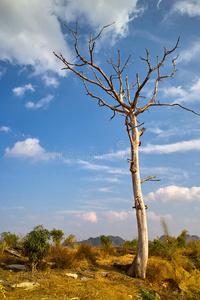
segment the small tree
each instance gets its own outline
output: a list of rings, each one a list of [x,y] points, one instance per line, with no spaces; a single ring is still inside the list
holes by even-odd
[[[109,237],[104,236],[106,235],[101,235],[100,238],[101,246],[107,251],[109,248],[112,242],[111,238]]]
[[[54,52],[55,56],[62,61],[65,66],[62,68],[72,72],[82,81],[89,96],[97,100],[100,107],[104,106],[110,109],[113,113],[112,119],[118,113],[125,118],[125,126],[130,142],[131,148],[130,155],[130,159],[126,160],[130,163],[130,170],[132,178],[132,182],[134,199],[134,205],[133,207],[136,211],[136,215],[138,231],[138,248],[137,253],[131,266],[127,273],[131,276],[137,276],[142,278],[146,278],[146,272],[148,256],[148,235],[146,217],[146,211],[147,207],[144,203],[142,194],[141,183],[155,180],[156,174],[141,180],[139,166],[139,146],[142,144],[140,139],[146,129],[145,127],[139,128],[145,123],[140,123],[138,118],[141,114],[150,110],[154,106],[176,106],[199,115],[195,112],[177,103],[162,103],[156,99],[158,88],[158,84],[169,78],[173,77],[176,71],[176,61],[177,57],[171,59],[172,69],[170,73],[166,74],[161,74],[164,64],[167,59],[177,48],[179,43],[179,39],[174,47],[169,51],[165,48],[160,60],[158,56],[156,62],[153,67],[147,48],[145,57],[140,57],[145,63],[147,67],[146,76],[142,81],[138,72],[136,75],[136,83],[129,82],[128,75],[124,75],[124,70],[134,62],[130,62],[131,54],[122,65],[120,52],[118,49],[118,59],[115,63],[110,56],[107,61],[111,67],[112,73],[108,75],[99,65],[95,63],[95,45],[96,41],[101,35],[104,29],[110,25],[104,26],[98,35],[94,37],[91,32],[88,44],[88,57],[80,52],[78,45],[78,29],[76,24],[75,31],[65,25],[73,36],[75,40],[74,47],[75,53],[77,60],[72,63],[65,59],[61,54],[59,55]],[[150,79],[155,84],[152,90],[152,94],[147,100],[144,94],[144,90]],[[90,86],[95,87],[92,93]]]
[[[17,235],[13,234],[12,234],[9,232],[5,232],[1,233],[1,239],[3,247],[2,250],[3,252],[5,248],[12,248],[16,246],[19,239],[19,237]]]
[[[68,246],[74,246],[76,242],[76,236],[72,234],[71,234],[64,240],[67,247]]]
[[[188,232],[187,230],[183,230],[179,236],[177,237],[178,247],[182,248],[186,247],[186,236]]]
[[[29,261],[31,262],[32,266],[32,271],[36,268],[37,264],[45,257],[47,252],[49,249],[50,245],[48,241],[51,237],[50,232],[46,229],[45,229],[43,225],[39,225],[34,227],[34,228],[31,232],[27,234],[23,243],[23,246],[25,250],[25,255],[29,257]]]
[[[56,245],[57,246],[59,246],[63,237],[64,234],[62,230],[53,228],[50,232],[51,237],[52,235],[53,241]]]

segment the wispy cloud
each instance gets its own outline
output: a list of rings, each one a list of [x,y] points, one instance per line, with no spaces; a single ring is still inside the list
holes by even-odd
[[[130,147],[124,150],[119,150],[115,152],[114,151],[110,153],[107,153],[102,155],[94,156],[94,159],[101,160],[110,160],[123,159],[129,155],[130,155]]]
[[[103,187],[96,190],[99,192],[108,193],[113,193],[113,191],[111,187]]]
[[[119,168],[115,168],[108,166],[104,165],[100,165],[94,164],[93,163],[81,160],[80,159],[77,163],[82,165],[82,167],[89,170],[100,171],[104,171],[111,174],[119,174],[126,175],[130,173],[131,172],[129,172],[125,169]]]
[[[191,188],[175,186],[173,184],[172,186],[168,186],[163,188],[158,189],[156,192],[152,192],[148,194],[144,197],[145,201],[152,203],[152,202],[167,203],[172,203],[176,205],[177,204],[190,203],[194,201],[200,201],[200,187],[195,186]]]
[[[165,88],[161,88],[160,91],[163,95],[163,97],[168,98],[172,98],[174,103],[178,102],[179,103],[187,102],[187,104],[190,103],[194,103],[195,101],[199,101],[200,87],[200,78],[199,78],[194,82],[190,83],[190,85],[184,88],[183,86],[173,87],[169,86]]]
[[[12,90],[15,96],[24,96],[25,92],[28,91],[34,92],[35,90],[34,86],[30,83],[28,84],[27,84],[23,86],[13,88]]]
[[[86,177],[82,179],[88,181],[93,182],[98,182],[113,183],[118,183],[121,181],[116,177],[102,177],[96,176],[98,177]]]
[[[172,13],[177,12],[181,14],[181,15],[186,14],[191,17],[200,16],[200,4],[199,0],[177,0],[179,1],[175,1],[172,8]]]
[[[0,207],[1,209],[6,210],[22,210],[25,208],[22,206],[11,206],[13,207],[9,206],[8,207],[2,206],[4,207]]]
[[[158,10],[159,8],[160,4],[162,1],[163,0],[158,0],[157,5]]]
[[[194,151],[199,151],[200,149],[200,139],[193,139],[193,140],[177,142],[177,143],[161,145],[157,145],[149,144],[140,148],[140,151],[145,153],[162,154],[168,154],[178,152]]]
[[[46,109],[47,109],[50,103],[54,98],[54,96],[52,95],[47,95],[47,96],[43,98],[37,102],[35,103],[30,101],[25,104],[25,107],[28,109],[33,109],[33,110],[41,108]]]
[[[180,62],[186,63],[190,63],[188,62],[194,61],[196,60],[200,53],[200,41],[198,38],[195,42],[191,43],[189,47],[186,49],[180,52],[179,59],[178,58],[178,63],[182,63]]]
[[[7,133],[12,130],[8,127],[6,126],[1,126],[0,129],[0,131]]]
[[[58,87],[59,83],[57,78],[53,76],[49,76],[46,74],[42,77],[44,81],[46,86],[51,86],[55,88]]]

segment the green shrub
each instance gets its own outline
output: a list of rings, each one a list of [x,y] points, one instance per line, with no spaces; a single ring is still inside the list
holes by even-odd
[[[101,235],[100,238],[101,245],[105,251],[108,251],[109,247],[111,246],[112,242],[111,238],[104,236],[106,235]]]
[[[25,250],[25,255],[29,257],[29,261],[31,262],[32,266],[32,270],[34,270],[39,262],[45,257],[48,251],[50,246],[48,241],[50,238],[50,234],[48,230],[43,227],[43,225],[39,225],[35,227],[34,228],[31,232],[27,234],[23,243],[23,246]]]
[[[156,256],[165,257],[166,249],[166,244],[161,241],[158,239],[154,239],[154,241],[149,243],[149,256]]]
[[[3,246],[3,250],[2,248],[3,252],[5,248],[12,248],[16,246],[19,239],[19,237],[17,235],[13,234],[12,234],[9,232],[5,232],[1,233],[1,241]]]
[[[53,241],[56,245],[60,245],[62,239],[64,234],[62,230],[53,228],[50,232],[51,237],[52,235]]]
[[[154,300],[158,299],[156,294],[153,290],[145,288],[140,288],[141,298],[143,300]]]

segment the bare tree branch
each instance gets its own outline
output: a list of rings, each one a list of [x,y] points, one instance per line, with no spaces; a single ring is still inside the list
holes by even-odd
[[[146,181],[161,181],[161,179],[154,179],[156,176],[156,174],[152,175],[154,176],[150,176],[142,180],[141,179],[141,183],[145,182]]]
[[[183,109],[193,113],[194,114],[200,116],[200,114],[196,112],[195,111],[185,107],[178,103],[169,104],[165,103],[161,103],[157,102],[159,103],[153,103],[149,105],[152,106],[170,106],[170,107],[174,106],[178,106]]]

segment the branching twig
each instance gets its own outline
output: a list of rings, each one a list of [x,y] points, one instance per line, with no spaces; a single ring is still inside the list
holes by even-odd
[[[196,112],[195,111],[185,107],[178,103],[169,104],[165,103],[161,103],[160,102],[156,103],[153,103],[149,105],[152,106],[170,106],[170,107],[174,106],[178,106],[183,109],[193,113],[194,114],[200,116],[200,114]]]
[[[154,179],[156,176],[156,174],[152,175],[154,176],[150,176],[142,180],[141,179],[141,183],[145,182],[146,181],[161,181],[161,179]]]

